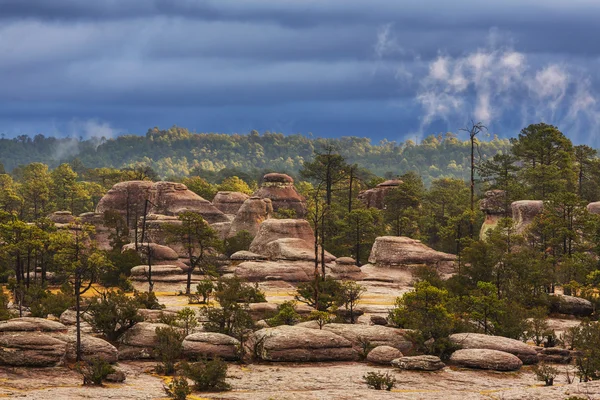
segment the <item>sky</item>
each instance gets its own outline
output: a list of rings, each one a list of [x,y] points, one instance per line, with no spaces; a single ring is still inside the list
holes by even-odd
[[[600,146],[600,23],[600,0],[419,0],[61,0],[0,0],[0,133],[8,137],[23,134],[86,137],[144,133],[150,128],[177,125],[198,132],[246,133],[251,130],[309,134],[318,137],[365,136],[377,140],[418,140],[429,134],[460,130],[472,121],[485,123],[490,133],[505,137],[515,136],[525,125],[542,121],[555,125],[576,142]]]

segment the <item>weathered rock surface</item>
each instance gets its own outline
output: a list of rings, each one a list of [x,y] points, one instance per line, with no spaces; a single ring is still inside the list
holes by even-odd
[[[119,340],[121,344],[119,347],[119,359],[146,359],[154,357],[153,351],[158,343],[158,338],[156,334],[156,328],[164,328],[169,326],[161,323],[140,322],[127,331]]]
[[[534,364],[539,361],[537,353],[534,347],[528,345],[521,341],[504,337],[488,335],[476,333],[458,333],[449,336],[450,341],[461,348],[466,349],[488,349],[502,351],[515,355],[525,364]]]
[[[557,347],[553,347],[549,348],[538,348],[538,354],[540,361],[547,363],[566,364],[570,364],[573,359],[574,351]]]
[[[367,207],[371,207],[376,208],[382,210],[385,208],[385,198],[388,194],[399,186],[403,182],[400,180],[394,179],[385,181],[379,184],[374,188],[359,192],[358,199],[362,201]]]
[[[272,260],[306,261],[315,261],[315,254],[314,245],[300,238],[281,238],[269,242],[265,245],[263,254]],[[330,262],[336,259],[332,255],[325,251],[325,258],[326,262]],[[320,252],[316,257],[320,260]]]
[[[446,262],[450,263],[455,261],[457,256],[433,250],[419,241],[406,237],[385,236],[376,238],[369,257],[369,263],[379,266],[391,267],[417,265],[437,265]]]
[[[248,195],[240,192],[223,191],[219,191],[212,200],[212,204],[218,209],[222,212],[227,215],[235,215],[238,211],[242,205],[249,197]]]
[[[84,335],[81,338],[82,360],[86,361],[90,361],[95,358],[101,359],[109,363],[116,363],[118,359],[118,352],[117,348],[105,340],[91,336]],[[66,357],[67,361],[76,361],[76,338],[74,335],[70,335],[67,340]]]
[[[399,350],[393,347],[387,346],[377,346],[368,353],[366,360],[372,363],[385,365],[389,365],[395,359],[402,357],[403,355]]]
[[[278,305],[274,303],[263,302],[261,303],[251,303],[248,310],[253,320],[261,320],[271,318],[277,314]],[[314,308],[304,304],[297,303],[295,306],[295,310],[298,314],[302,316],[306,316],[312,312]]]
[[[352,260],[352,263],[348,262],[340,261],[340,258],[336,259],[334,263],[328,264],[330,273],[329,273],[334,279],[341,280],[352,280],[356,281],[365,279],[366,275],[361,270],[354,262],[353,258],[342,257],[346,259]]]
[[[520,201],[516,201],[511,204],[512,213],[512,217],[514,221],[515,225],[515,230],[517,234],[523,233],[533,221],[534,218],[542,211],[543,207],[543,201],[539,200],[522,200]]]
[[[308,221],[299,219],[269,219],[261,223],[257,233],[250,246],[249,251],[259,254],[267,254],[267,245],[272,241],[285,238],[294,238],[301,239],[308,243],[314,243],[314,234]]]
[[[295,326],[284,325],[273,328],[265,328],[253,333],[249,340],[249,344],[259,358],[266,361],[295,362],[338,361],[349,361],[357,358],[350,342],[342,337],[326,330],[311,329]]]
[[[405,370],[428,371],[436,371],[444,368],[445,364],[441,360],[439,357],[430,355],[421,355],[417,356],[406,356],[395,359],[391,361],[391,365],[400,369]]]
[[[139,309],[138,314],[142,317],[145,322],[159,322],[163,316],[175,316],[178,311],[170,309],[169,310],[165,309]]]
[[[306,207],[305,200],[297,191],[294,185],[293,180],[289,175],[277,173],[269,173],[264,175],[262,184],[258,191],[253,194],[253,196],[271,199],[274,212],[281,210],[292,210],[295,214],[295,218],[304,218],[306,214]]]
[[[357,350],[361,349],[364,342],[368,342],[372,346],[388,346],[400,350],[404,355],[412,350],[413,346],[412,342],[408,338],[404,330],[395,328],[371,325],[330,323],[332,324],[325,324],[322,329],[336,334],[350,341]],[[299,325],[315,329],[319,329],[317,323],[313,322],[303,323]]]
[[[155,243],[150,243],[150,250],[153,263],[161,262],[166,261],[177,261],[179,257],[178,253],[170,247],[162,245]],[[147,252],[148,243],[138,243],[138,253],[142,259],[142,260],[147,261],[146,251]],[[135,250],[135,243],[130,243],[122,247],[122,251]]]
[[[523,363],[519,358],[512,354],[496,350],[484,349],[461,349],[463,350],[458,350],[452,354],[449,361],[453,364],[461,367],[502,371],[512,371],[520,369]]]
[[[487,236],[487,232],[494,229],[497,225],[500,219],[507,215],[506,192],[503,190],[491,190],[486,192],[485,193],[485,197],[480,201],[479,206],[480,210],[484,212],[485,216],[485,219],[480,231],[480,237],[483,241]]]
[[[244,201],[231,223],[227,236],[232,237],[242,231],[247,231],[254,237],[257,233],[260,226],[264,221],[270,218],[273,211],[273,207],[270,199],[264,199],[259,197],[253,196]]]
[[[306,282],[311,280],[314,275],[314,262],[298,261],[246,261],[239,264],[234,271],[235,275],[248,281],[255,282],[273,280],[281,280],[289,282]]]
[[[592,202],[587,205],[587,209],[589,213],[594,214],[600,214],[600,202]]]
[[[59,322],[48,320],[43,318],[27,317],[22,317],[20,318],[16,318],[5,321],[0,321],[0,332],[33,332],[37,331],[40,332],[67,332],[67,327]]]
[[[559,294],[552,294],[559,299],[558,301],[552,302],[552,312],[577,316],[583,317],[588,316],[592,314],[594,310],[593,304],[589,301],[585,299],[578,297]]]
[[[126,220],[129,226],[133,226],[137,219],[143,215],[145,200],[149,198],[149,191],[152,185],[151,181],[128,181],[115,184],[100,200],[96,208],[96,213],[102,214],[106,211],[114,210],[119,212]]]
[[[242,250],[235,253],[230,256],[231,261],[250,261],[263,260],[267,260],[267,257],[263,255],[256,254],[249,251]]]
[[[113,230],[104,225],[104,215],[101,213],[88,212],[79,215],[79,220],[80,218],[82,224],[88,224],[94,226],[94,231],[91,235],[91,238],[96,242],[99,249],[102,250],[108,251],[112,250],[111,240],[111,235],[113,232]]]
[[[186,357],[193,358],[205,357],[210,358],[220,358],[226,360],[237,360],[239,357],[240,342],[234,338],[220,333],[208,332],[202,332],[200,333],[194,333],[184,338],[183,345],[183,352]]]
[[[25,330],[20,332],[11,332],[0,335],[0,365],[24,367],[48,367],[55,366],[61,363],[66,353],[66,349],[67,343],[44,333],[34,332]]]
[[[59,224],[67,224],[71,223],[75,221],[75,218],[70,211],[57,211],[48,215],[48,220],[49,219],[53,222]]]

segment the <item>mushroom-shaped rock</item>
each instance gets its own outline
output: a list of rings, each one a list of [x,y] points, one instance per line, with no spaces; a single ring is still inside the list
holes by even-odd
[[[502,371],[512,371],[520,369],[523,364],[519,358],[512,354],[496,350],[484,349],[464,349],[453,352],[449,361],[453,364],[460,367],[491,370]]]
[[[120,339],[121,344],[119,347],[119,359],[143,359],[154,358],[153,350],[158,344],[158,337],[156,333],[156,328],[165,328],[170,325],[160,323],[140,322],[127,331]]]
[[[374,346],[387,346],[395,348],[399,350],[403,353],[407,353],[411,351],[413,347],[413,343],[409,339],[404,330],[390,327],[356,324],[348,324],[333,323],[325,324],[322,329],[343,337],[351,342],[354,347],[358,350],[362,347],[365,341]],[[315,329],[319,329],[318,325],[313,321],[300,324],[300,325]]]
[[[393,347],[387,346],[377,346],[369,352],[366,358],[371,363],[386,365],[390,365],[391,361],[398,358],[404,355],[397,349]]]
[[[259,189],[253,196],[271,199],[274,212],[286,210],[290,210],[294,212],[296,218],[304,218],[306,214],[306,209],[305,200],[297,191],[294,185],[293,180],[289,175],[277,173],[269,173],[264,176],[262,185]]]
[[[441,252],[434,250],[417,240],[406,237],[385,236],[376,238],[369,257],[369,263],[379,266],[395,267],[396,266],[423,265],[437,265],[443,262],[452,262],[457,259],[455,255]]]
[[[395,359],[391,361],[391,365],[400,369],[405,370],[428,371],[436,371],[446,367],[439,357],[430,355],[420,355],[418,356],[405,356]]]
[[[334,263],[328,264],[329,274],[327,274],[331,276],[337,280],[356,280],[354,281],[362,280],[366,278],[366,274],[363,273],[359,267],[353,264],[349,263],[340,263],[338,258]]]
[[[36,332],[34,331],[43,332],[64,332],[68,329],[66,326],[59,322],[48,320],[43,318],[27,317],[20,317],[0,322],[0,332]]]
[[[270,218],[273,211],[273,207],[270,199],[264,199],[259,197],[253,196],[244,201],[234,218],[231,222],[230,229],[227,236],[232,237],[240,232],[245,231],[249,232],[254,237],[257,233],[262,222]]]
[[[514,221],[515,227],[516,232],[519,234],[523,233],[528,226],[532,223],[534,218],[539,214],[540,214],[543,208],[543,201],[539,200],[523,200],[519,201],[516,201],[511,204],[512,213],[512,217]]]
[[[112,364],[117,362],[118,358],[118,349],[105,340],[91,336],[82,336],[81,341],[82,359],[85,361],[90,361],[93,359],[100,359]],[[66,357],[68,361],[76,361],[76,337],[71,335],[68,339],[67,346]]]
[[[216,358],[216,357],[227,360],[236,360],[239,358],[240,342],[234,338],[220,333],[206,332],[200,332],[186,336],[183,342],[183,353],[188,357],[195,358],[199,357]]]
[[[280,280],[288,282],[307,282],[314,278],[314,263],[303,261],[246,261],[239,264],[234,271],[235,275],[243,279],[251,282],[255,282],[273,280]]]
[[[487,349],[496,350],[509,353],[515,355],[525,364],[536,364],[539,360],[537,352],[533,347],[521,341],[500,336],[496,336],[474,333],[459,333],[450,335],[449,340],[454,344],[460,348],[467,349]]]
[[[554,294],[556,300],[552,302],[552,311],[558,313],[571,315],[583,317],[588,316],[592,314],[594,310],[593,304],[589,301],[585,299],[578,297],[559,294]]]
[[[382,210],[384,209],[386,204],[385,199],[388,194],[399,186],[403,182],[396,179],[385,181],[379,184],[374,188],[359,192],[358,199],[360,200],[368,207],[376,208]]]
[[[212,201],[213,205],[218,209],[225,214],[234,215],[238,212],[242,205],[249,197],[248,195],[240,192],[224,191],[219,191],[215,196]]]
[[[309,362],[332,361],[350,361],[356,359],[356,354],[350,342],[344,338],[326,330],[311,329],[295,326],[283,326],[262,329],[253,333],[250,337],[249,342],[251,348],[255,349],[255,353],[261,360],[279,362]]]
[[[485,216],[485,219],[480,231],[480,238],[484,240],[487,236],[487,232],[495,228],[502,217],[506,215],[507,211],[506,196],[506,191],[502,190],[492,190],[485,192],[485,196],[479,203],[480,210],[484,212]]]
[[[66,342],[58,339],[47,334],[36,332],[11,332],[0,335],[0,365],[24,367],[49,367],[58,365],[62,362],[66,353]]]

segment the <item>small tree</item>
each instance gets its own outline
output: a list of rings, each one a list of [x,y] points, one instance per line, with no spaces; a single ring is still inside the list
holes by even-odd
[[[157,367],[157,372],[163,373],[167,375],[172,374],[175,370],[175,361],[181,356],[183,349],[182,342],[185,336],[181,330],[173,327],[168,327],[162,328],[160,327],[156,329],[157,340],[158,342],[154,350],[156,359],[160,361],[161,365]]]
[[[201,303],[208,304],[210,297],[213,292],[214,288],[214,284],[212,280],[208,278],[201,280],[196,287],[196,297],[199,295],[203,297]],[[191,301],[194,296],[190,296]]]
[[[341,284],[330,277],[323,279],[318,275],[315,275],[314,279],[308,282],[303,282],[298,285],[297,290],[297,294],[293,297],[299,302],[304,303],[320,311],[327,311],[334,305],[335,305],[341,290]]]
[[[529,328],[527,332],[528,336],[533,339],[536,345],[539,346],[543,343],[545,337],[550,336],[553,332],[549,328],[547,318],[547,311],[544,307],[539,307],[532,310],[531,315],[531,319],[528,324]]]
[[[184,377],[174,377],[172,381],[168,385],[164,387],[165,393],[171,398],[177,400],[186,400],[188,395],[192,394],[192,389],[190,388],[186,378]]]
[[[578,328],[574,336],[574,346],[577,351],[576,360],[576,364],[580,381],[586,382],[600,378],[600,324],[597,322],[583,322]]]
[[[165,306],[160,303],[154,292],[144,292],[134,291],[134,298],[138,303],[140,308],[155,310],[165,309]]]
[[[555,368],[544,363],[540,363],[533,367],[536,377],[540,381],[544,381],[546,386],[552,386],[554,382],[555,377],[558,375],[559,371]]]
[[[353,281],[345,281],[340,285],[340,289],[337,296],[337,302],[336,302],[338,306],[344,306],[349,313],[350,319],[350,323],[353,324],[355,323],[355,308],[358,302],[364,293],[365,292],[365,288]]]
[[[115,372],[115,370],[109,363],[102,359],[98,358],[95,358],[87,362],[78,362],[76,366],[76,370],[83,376],[83,385],[90,385],[101,386],[104,380],[111,374]]]
[[[314,310],[316,311],[312,311],[309,315],[309,319],[312,320],[317,321],[318,326],[319,324],[319,329],[323,329],[322,328],[325,324],[330,323],[332,319],[330,314],[327,312]]]
[[[199,325],[198,318],[195,311],[189,307],[185,307],[177,312],[176,317],[179,324],[182,328],[185,336],[189,335],[192,330]]]
[[[393,376],[388,373],[372,372],[368,372],[363,378],[368,387],[377,390],[383,390],[390,391],[395,386],[396,380]]]
[[[301,317],[295,310],[296,303],[293,301],[286,301],[277,306],[278,312],[274,317],[267,320],[268,323],[271,327],[283,325],[293,325],[299,322]]]
[[[92,299],[87,312],[88,315],[86,319],[95,330],[101,332],[110,341],[115,341],[128,330],[143,319],[138,313],[139,304],[135,299],[128,297],[123,291],[107,291]]]
[[[194,363],[183,363],[183,372],[186,377],[194,382],[194,388],[199,391],[223,391],[230,390],[230,385],[226,383],[228,365],[219,358],[216,358],[211,360],[203,359]]]

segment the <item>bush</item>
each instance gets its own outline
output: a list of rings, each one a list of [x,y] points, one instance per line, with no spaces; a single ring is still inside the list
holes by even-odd
[[[587,382],[587,381],[600,379],[600,324],[597,322],[592,322],[586,321],[581,324],[574,333],[574,346],[577,351],[576,364],[580,381]]]
[[[185,336],[189,335],[192,329],[198,326],[198,319],[195,311],[188,307],[186,307],[177,312],[176,317],[176,324],[182,328]]]
[[[276,307],[278,310],[275,316],[267,320],[267,323],[272,327],[283,325],[294,325],[300,321],[300,316],[295,310],[296,302],[292,301],[286,301]]]
[[[368,387],[377,390],[385,390],[390,391],[395,386],[396,380],[395,378],[387,373],[374,372],[370,372],[363,376],[363,378]]]
[[[367,339],[364,337],[360,336],[358,337],[358,341],[360,348],[358,355],[361,360],[367,359],[368,353],[376,347]]]
[[[199,391],[223,391],[230,390],[230,385],[226,383],[227,371],[228,366],[225,362],[217,358],[211,360],[203,359],[194,363],[187,363],[183,364],[183,371],[185,376],[194,382],[195,389]]]
[[[202,303],[207,304],[210,298],[210,297],[214,290],[214,282],[210,279],[205,279],[200,281],[196,287],[196,293],[190,295],[189,302],[191,304],[195,304]],[[199,298],[202,297],[202,300]]]
[[[136,291],[134,294],[134,298],[138,303],[140,307],[145,309],[160,310],[166,307],[159,302],[154,292],[140,292]]]
[[[224,244],[224,252],[228,257],[235,253],[239,251],[248,250],[253,239],[251,233],[246,230],[242,230],[237,232],[235,236],[225,239]]]
[[[332,319],[330,314],[328,312],[322,311],[315,311],[317,310],[310,312],[308,319],[311,320],[317,321],[320,330],[326,324],[331,322]]]
[[[100,293],[98,297],[93,298],[88,308],[86,320],[96,331],[103,333],[106,338],[110,341],[115,341],[125,332],[143,319],[138,313],[139,304],[137,300],[129,297],[122,291]]]
[[[8,305],[10,301],[10,297],[0,286],[0,320],[6,320],[11,318],[11,315],[8,308]]]
[[[115,372],[115,369],[107,362],[99,358],[95,358],[87,362],[81,362],[76,365],[76,369],[83,377],[83,385],[101,385],[107,376]]]
[[[30,308],[31,316],[36,317],[45,318],[50,314],[58,317],[66,310],[75,305],[75,299],[70,288],[61,288],[61,290],[55,294],[49,290],[45,290],[40,286],[35,285],[29,288],[26,295],[26,304],[28,304]]]
[[[298,285],[295,300],[306,304],[320,311],[328,311],[339,299],[339,295],[341,291],[341,284],[330,277],[326,277],[324,280],[317,276],[309,282],[303,282]],[[318,293],[318,302],[315,297],[315,293]]]
[[[167,375],[175,372],[175,361],[180,357],[183,350],[182,342],[185,336],[179,329],[172,327],[159,328],[155,330],[157,337],[158,343],[154,350],[156,359],[160,361],[161,365],[156,368],[157,372],[162,373]]]
[[[185,377],[175,377],[164,389],[168,397],[177,400],[186,400],[188,395],[192,393],[192,391]]]
[[[558,374],[558,370],[544,363],[540,363],[532,368],[535,372],[536,376],[539,381],[544,381],[546,386],[552,386],[555,378]]]
[[[131,269],[136,266],[142,264],[141,258],[135,250],[128,250],[121,252],[121,246],[107,253],[109,259],[115,267],[102,272],[99,277],[99,283],[105,287],[117,287],[125,291],[129,292],[133,290],[131,283],[128,279]]]

